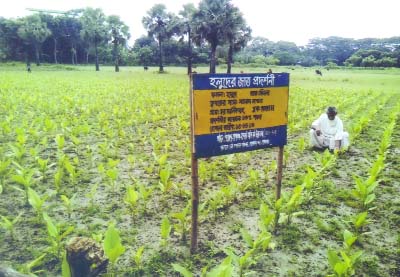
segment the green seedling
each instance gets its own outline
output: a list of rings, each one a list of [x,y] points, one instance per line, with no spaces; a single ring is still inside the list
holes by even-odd
[[[135,159],[133,155],[128,155],[127,158],[127,160],[131,167],[133,168],[135,164]]]
[[[237,256],[232,249],[229,248],[224,250],[224,251],[228,256],[232,258],[232,261],[234,265],[235,263],[237,270],[238,268],[238,276],[242,277],[248,275],[254,274],[255,273],[247,270],[251,267],[251,266],[256,264],[258,259],[262,256],[261,255],[257,255],[255,249],[251,249],[246,251],[242,256]]]
[[[253,169],[250,169],[248,172],[249,179],[248,181],[248,185],[246,186],[242,186],[241,188],[241,192],[247,191],[246,190],[250,187],[254,188],[256,189],[258,194],[260,195],[261,187],[259,184],[260,179],[260,175],[258,171]],[[234,181],[233,177],[229,176],[228,177],[232,178]],[[232,183],[230,179],[229,178],[231,184]]]
[[[363,227],[369,223],[367,219],[368,213],[367,211],[360,213],[355,216],[352,221],[357,233],[360,233]]]
[[[62,262],[61,267],[61,276],[64,277],[72,277],[69,264],[67,260],[67,255],[66,250],[63,254]]]
[[[0,226],[8,232],[9,232],[12,238],[15,239],[15,225],[17,224],[21,217],[23,213],[22,212],[18,214],[18,216],[11,220],[4,216],[0,215],[1,219],[0,224]]]
[[[77,137],[73,135],[71,135],[70,138],[73,144],[77,147],[81,144],[81,140]]]
[[[263,232],[259,233],[255,240],[251,235],[250,235],[246,229],[243,228],[240,230],[242,237],[247,244],[248,247],[256,251],[266,251],[271,245],[270,245],[272,237],[270,233],[268,232]]]
[[[376,181],[377,178],[381,172],[384,168],[384,155],[380,154],[379,154],[377,158],[371,167],[369,172],[370,176],[369,177],[369,181],[372,182]]]
[[[58,226],[54,224],[52,220],[47,214],[48,213],[43,213],[43,218],[45,222],[47,227],[48,237],[50,244],[49,252],[54,255],[58,258],[60,259],[61,257],[61,251],[63,247],[62,240],[67,236],[74,230],[74,226],[70,226],[66,231],[62,232],[61,231]]]
[[[118,176],[118,172],[117,168],[109,168],[111,169],[107,169],[105,173],[108,178],[110,186],[111,186],[113,192],[115,192],[116,183]]]
[[[277,170],[277,161],[275,160],[273,160],[269,165],[265,166],[263,170],[264,172],[264,176],[266,181],[269,181],[270,179],[270,174],[276,175],[275,174]]]
[[[233,276],[234,268],[233,264],[232,263],[232,257],[228,256],[218,265],[212,269],[211,270],[211,271],[206,274],[206,277],[224,277]]]
[[[39,166],[39,170],[41,173],[44,181],[46,178],[46,173],[50,166],[48,165],[49,159],[42,159],[38,157],[37,160]],[[55,164],[50,165],[52,166]]]
[[[153,152],[152,154],[154,158],[154,159],[159,166],[162,167],[166,165],[167,163],[168,154],[163,154],[159,156],[158,156]]]
[[[133,186],[128,186],[127,189],[125,197],[125,203],[129,205],[129,209],[130,208],[133,215],[137,214],[138,211],[137,206],[139,198],[139,194],[135,189]]]
[[[274,226],[274,234],[276,234],[277,233],[279,221],[281,212],[283,208],[283,198],[279,198],[281,199],[276,200],[274,204],[275,215]]]
[[[303,186],[298,185],[293,189],[292,194],[289,200],[285,205],[285,207],[284,207],[287,213],[287,222],[289,226],[293,217],[293,216],[299,214],[294,212],[298,212],[298,210],[300,206],[302,198]]]
[[[37,214],[38,218],[40,218],[42,214],[43,210],[43,206],[48,197],[48,195],[45,195],[41,198],[38,193],[34,190],[30,188],[28,188],[28,200],[29,204],[33,207]]]
[[[60,195],[60,199],[62,200],[63,205],[66,209],[67,210],[68,218],[72,218],[71,217],[73,210],[73,204],[72,202],[75,196],[74,194],[71,198],[69,198],[65,195]]]
[[[76,166],[75,166],[69,161],[68,157],[65,157],[64,162],[64,167],[68,174],[69,174],[70,178],[70,182],[72,186],[74,186],[76,182],[78,175],[77,171]]]
[[[353,176],[355,183],[355,188],[356,189],[352,190],[352,194],[361,202],[363,208],[367,208],[375,199],[375,195],[373,192],[376,187],[377,187],[378,183],[378,182],[368,179],[364,182],[360,177],[354,176]]]
[[[54,183],[57,194],[59,194],[61,190],[62,182],[64,175],[64,169],[59,167],[56,172],[54,176]]]
[[[159,183],[159,187],[160,189],[164,194],[168,192],[173,188],[173,184],[170,180],[171,171],[167,168],[165,168],[160,170],[159,175],[160,180]]]
[[[314,153],[316,160],[320,162],[321,166],[322,166],[319,172],[323,172],[332,166],[335,162],[337,158],[337,153],[331,154],[328,149],[321,153],[321,154],[316,152]]]
[[[55,138],[55,141],[57,145],[58,151],[61,153],[63,150],[65,144],[65,140],[64,135],[60,134],[57,134]]]
[[[142,246],[138,248],[133,257],[133,260],[136,266],[139,270],[143,267],[143,254],[145,247],[146,246]]]
[[[12,176],[12,180],[21,185],[24,187],[26,195],[26,199],[28,202],[28,187],[29,189],[32,185],[34,181],[33,176],[35,174],[35,170],[33,169],[28,168],[24,168],[18,164],[17,163],[13,163],[17,166],[16,172],[17,174]]]
[[[114,266],[119,257],[125,252],[125,248],[121,243],[121,239],[119,233],[119,232],[115,227],[115,223],[111,223],[108,227],[108,228],[105,234],[103,246],[105,255],[106,255],[109,260],[111,264],[111,266]]]
[[[40,147],[36,146],[34,147],[33,147],[29,149],[29,153],[31,157],[37,157],[39,152],[39,148]]]
[[[299,138],[297,146],[300,153],[304,152],[304,151],[306,147],[306,141],[304,137],[300,137],[302,138]]]
[[[189,270],[182,266],[178,264],[173,263],[172,266],[175,271],[179,273],[184,277],[192,277],[194,276]]]
[[[262,232],[266,232],[270,231],[271,228],[275,218],[275,213],[270,211],[268,207],[265,203],[261,203],[259,211],[260,209],[259,223],[258,221],[259,228]]]
[[[340,251],[340,258],[337,253],[337,252],[332,250],[328,250],[328,261],[334,273],[334,274],[326,276],[329,277],[347,277],[354,276],[356,272],[355,271],[355,266],[362,254],[362,251],[359,251],[352,255],[347,254],[345,251]]]
[[[45,260],[44,259],[47,255],[47,253],[44,253],[37,258],[23,265],[19,268],[18,267],[20,273],[26,274],[29,276],[40,276],[40,274],[44,273],[44,270],[34,270],[35,268],[40,267],[45,263]]]
[[[20,163],[22,160],[22,159],[26,153],[26,149],[24,145],[17,144],[13,145],[14,144],[9,144],[9,148],[10,147],[14,157],[15,157],[16,161]]]
[[[168,239],[169,239],[172,228],[172,227],[168,218],[169,217],[164,217],[161,223],[161,246],[166,247],[168,243]]]
[[[181,235],[181,239],[182,241],[186,241],[186,235],[189,231],[189,226],[191,218],[190,215],[190,203],[188,203],[188,204],[181,212],[177,213],[173,213],[172,216],[173,218],[178,220],[178,224],[175,224],[174,227],[174,231]]]
[[[94,207],[95,205],[95,198],[99,184],[97,182],[96,184],[91,186],[90,191],[86,194],[85,195],[88,199],[89,197],[91,207]]]
[[[56,127],[56,123],[53,122],[50,118],[46,118],[44,121],[44,125],[45,129],[46,132],[50,132],[54,130]]]
[[[309,166],[307,166],[307,173],[304,177],[302,184],[303,187],[308,190],[311,190],[313,187],[315,179],[318,177],[318,173],[315,171]]]
[[[9,176],[9,171],[10,173],[9,167],[11,163],[11,160],[0,160],[0,194],[2,193],[4,186],[6,178]]]
[[[350,249],[357,239],[358,237],[349,231],[347,230],[345,230],[343,234],[344,241],[343,242],[345,249],[348,250]]]

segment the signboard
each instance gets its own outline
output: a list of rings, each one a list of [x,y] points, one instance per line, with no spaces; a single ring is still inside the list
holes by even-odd
[[[194,137],[194,148],[195,158],[209,157],[285,145],[287,140],[288,105],[289,87],[289,73],[272,73],[268,74],[261,73],[257,74],[192,74],[192,118]]]

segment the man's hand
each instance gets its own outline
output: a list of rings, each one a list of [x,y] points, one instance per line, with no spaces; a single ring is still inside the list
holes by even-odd
[[[318,136],[322,135],[321,134],[321,130],[316,130],[317,137]]]

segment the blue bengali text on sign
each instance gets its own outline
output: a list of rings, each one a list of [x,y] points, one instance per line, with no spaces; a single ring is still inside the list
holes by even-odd
[[[285,145],[287,141],[287,116],[289,85],[289,73],[277,73],[261,74],[194,74],[192,80],[192,119],[194,126],[194,149],[196,158],[208,157],[229,154]]]

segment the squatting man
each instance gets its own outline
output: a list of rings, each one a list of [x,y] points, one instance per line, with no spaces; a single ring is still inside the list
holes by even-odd
[[[337,109],[334,107],[329,107],[326,109],[326,113],[322,114],[318,119],[313,122],[311,127],[310,134],[310,140],[311,146],[322,149],[328,148],[332,151],[335,150],[339,150],[348,147],[349,143],[349,134],[343,130],[343,124],[341,120],[337,115]]]

